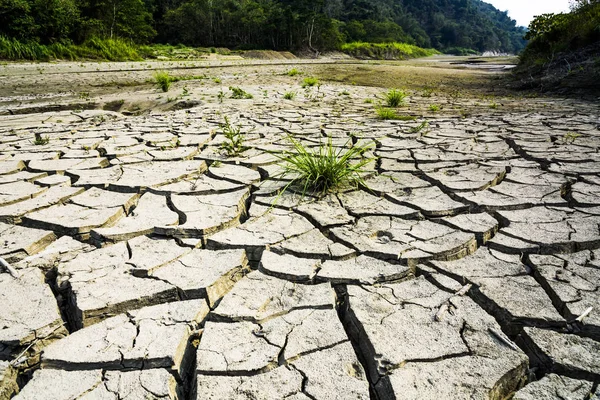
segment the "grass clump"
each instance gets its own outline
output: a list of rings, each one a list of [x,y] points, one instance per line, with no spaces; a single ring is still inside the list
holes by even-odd
[[[432,112],[438,112],[440,110],[440,106],[438,105],[432,104],[429,106],[429,110]]]
[[[164,71],[157,71],[154,75],[155,82],[160,89],[164,92],[168,92],[172,82],[173,82],[173,78],[168,72]]]
[[[41,137],[43,136],[39,133],[35,133],[35,138],[33,142],[34,145],[44,145],[48,144],[50,140],[48,136]]]
[[[407,96],[407,95],[404,91],[395,89],[392,89],[387,92],[385,97],[386,103],[388,107],[398,107],[403,104]]]
[[[287,100],[294,100],[296,96],[297,93],[293,91],[287,91],[289,92],[285,92],[283,97]]]
[[[308,148],[290,136],[289,140],[292,145],[292,150],[279,154],[275,154],[280,160],[283,171],[278,177],[283,179],[287,176],[293,176],[292,180],[284,189],[292,188],[300,191],[303,195],[307,194],[320,195],[350,186],[357,187],[361,185],[367,186],[364,182],[364,175],[369,172],[364,168],[375,159],[364,155],[374,147],[370,145],[362,145],[357,143],[348,148],[347,146],[352,143],[351,139],[342,147],[334,147],[330,136],[325,143],[321,143],[317,148]]]
[[[234,99],[252,99],[253,95],[249,93],[238,87],[229,87],[229,89],[232,93],[231,98]]]
[[[410,133],[418,133],[424,131],[424,133],[428,131],[427,130],[429,127],[429,122],[425,121],[420,124],[410,129]]]
[[[352,42],[341,45],[341,51],[359,59],[400,60],[422,57],[427,57],[437,54],[441,53],[434,49],[425,49],[411,44],[394,42],[388,43],[378,43]]]
[[[235,126],[235,127],[231,125],[227,116],[223,119],[225,120],[223,124],[220,124],[220,126],[226,139],[221,145],[221,149],[222,149],[226,152],[228,156],[237,156],[247,148],[244,145],[244,137],[241,131],[241,125]]]
[[[287,75],[291,77],[295,76],[300,74],[300,71],[298,69],[294,68],[293,68],[287,72]]]
[[[302,88],[312,87],[316,85],[319,85],[319,81],[317,78],[313,77],[305,77],[303,81],[301,87],[302,85]]]
[[[408,121],[412,121],[417,118],[414,116],[399,115],[393,108],[379,106],[375,108],[378,119],[385,120],[395,120]]]

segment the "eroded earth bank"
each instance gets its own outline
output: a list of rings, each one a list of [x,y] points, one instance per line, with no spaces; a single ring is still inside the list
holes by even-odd
[[[600,395],[600,127],[598,103],[569,99],[528,97],[502,90],[502,74],[481,69],[451,69],[439,62],[371,64],[331,59],[325,62],[233,62],[208,66],[191,63],[57,64],[11,64],[0,67],[0,256],[9,264],[0,269],[0,399],[37,399],[503,399],[587,399]],[[319,198],[278,192],[288,184],[275,154],[290,148],[289,135],[311,149],[331,138],[336,147],[373,144],[366,185]],[[375,106],[393,86],[407,89],[408,99],[396,112],[415,120],[377,120]],[[155,69],[168,69],[181,79],[164,94],[149,82]],[[224,131],[240,129],[245,151],[227,157]],[[233,99],[229,86],[243,88],[253,99]],[[299,85],[309,75],[320,79],[320,84],[303,88]],[[294,66],[302,74],[288,76]]]

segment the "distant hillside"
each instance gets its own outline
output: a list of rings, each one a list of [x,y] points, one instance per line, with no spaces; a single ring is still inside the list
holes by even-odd
[[[521,86],[552,91],[559,90],[592,92],[596,94],[600,93],[600,0],[573,0],[571,13],[553,14],[547,14],[539,16],[531,23],[527,37],[531,40],[522,54],[520,63],[515,72]]]
[[[517,26],[506,14],[479,0],[12,0],[0,2],[0,37],[6,43],[24,42],[46,45],[61,45],[84,44],[96,39],[125,39],[137,44],[162,43],[209,47],[225,47],[235,49],[311,50],[318,51],[340,49],[343,44],[353,42],[399,42],[455,53],[494,51],[517,53],[523,48],[525,29]]]

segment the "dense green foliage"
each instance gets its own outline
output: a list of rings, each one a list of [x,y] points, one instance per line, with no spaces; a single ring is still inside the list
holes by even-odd
[[[530,25],[527,37],[530,41],[523,53],[516,74],[523,86],[532,87],[543,90],[566,89],[571,89],[579,91],[600,91],[600,0],[578,0],[573,2],[571,12],[562,14],[546,14],[537,17]]]
[[[184,44],[190,46],[286,50],[308,49],[314,51],[340,49],[345,43],[349,51],[366,51],[364,47],[353,43],[404,43],[425,48],[473,50],[479,51],[494,50],[517,53],[523,46],[523,28],[519,28],[506,14],[479,0],[188,0],[0,0],[0,36],[3,42],[0,56],[23,55],[30,59],[42,59],[50,57],[72,58],[90,49],[108,39],[118,43],[123,40],[136,45],[152,43]],[[367,51],[384,53],[390,49],[374,47]],[[16,40],[26,47],[19,50]]]
[[[521,58],[522,63],[542,65],[552,61],[557,54],[565,51],[572,52],[600,41],[600,0],[580,0],[575,3],[571,13],[563,14],[545,14],[537,17],[531,23],[526,37],[530,41]]]

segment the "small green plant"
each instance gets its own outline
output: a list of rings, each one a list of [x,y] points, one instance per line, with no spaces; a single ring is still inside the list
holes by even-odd
[[[582,135],[575,132],[569,131],[571,132],[567,132],[563,137],[563,143],[568,144],[573,144],[576,140],[578,138]]]
[[[154,75],[155,81],[159,88],[164,92],[168,92],[169,89],[173,80],[173,79],[168,72],[164,71],[157,71]]]
[[[290,136],[288,137],[293,149],[280,154],[274,153],[279,160],[283,171],[277,178],[294,177],[284,190],[291,189],[300,191],[303,196],[307,193],[315,195],[323,195],[329,192],[349,186],[366,185],[364,181],[364,175],[369,172],[364,168],[375,159],[364,155],[374,147],[370,145],[362,145],[358,143],[348,147],[352,142],[351,138],[344,146],[338,147],[333,146],[331,137],[328,138],[326,143],[322,143],[316,148],[308,148]]]
[[[386,103],[388,107],[398,107],[403,104],[407,96],[405,92],[401,90],[392,89],[386,93],[385,97]]]
[[[182,88],[182,98],[183,96],[187,96],[189,95],[189,91],[187,87],[184,86],[183,90]]]
[[[311,77],[305,77],[301,85],[302,87],[303,88],[312,87],[319,84],[319,80],[317,78]]]
[[[252,99],[253,95],[249,93],[238,87],[229,87],[229,89],[232,93],[231,98],[234,99]]]
[[[493,102],[489,104],[489,108],[492,109],[496,109],[498,108],[498,104],[494,102]]]
[[[50,140],[48,136],[46,136],[42,137],[40,133],[35,133],[35,136],[34,145],[44,145],[48,144]]]
[[[438,112],[440,110],[440,106],[438,105],[432,104],[429,106],[429,110],[432,112]]]
[[[214,78],[213,81],[214,83],[219,84],[222,82],[220,78]]]
[[[373,99],[371,98],[366,98],[365,100],[364,98],[364,103],[370,104],[373,103]]]
[[[296,96],[297,93],[293,91],[287,91],[289,92],[285,92],[283,97],[287,100],[294,100]]]
[[[300,70],[299,72],[296,68],[293,68],[287,72],[287,75],[291,77],[295,76],[299,74],[300,74]]]
[[[220,90],[217,96],[218,97],[219,103],[223,103],[223,98],[224,100],[225,95],[223,91],[224,90]]]
[[[231,125],[227,116],[224,118],[225,122],[220,125],[226,140],[221,144],[221,148],[230,156],[236,156],[245,150],[244,143],[244,137],[241,131],[241,125],[235,126],[235,127]]]
[[[351,94],[346,90],[345,90],[341,92],[340,91],[339,95],[348,96]]]
[[[412,133],[418,133],[422,131],[427,129],[429,127],[429,123],[426,121],[425,121],[420,124],[416,126],[411,128],[410,131]]]
[[[375,108],[378,119],[385,120],[392,120],[411,121],[417,118],[414,116],[399,115],[393,108],[379,106]]]

